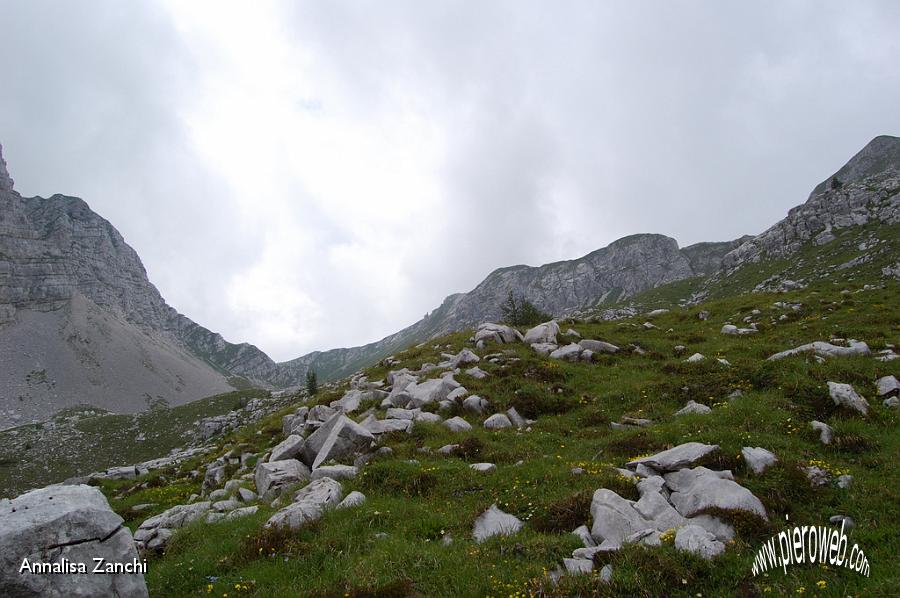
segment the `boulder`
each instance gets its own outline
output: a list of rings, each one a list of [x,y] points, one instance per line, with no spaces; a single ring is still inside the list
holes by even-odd
[[[258,495],[265,500],[269,500],[284,486],[308,480],[310,476],[310,470],[306,465],[295,459],[288,459],[274,462],[258,463],[255,472],[255,481]]]
[[[676,549],[698,555],[705,559],[709,560],[721,554],[725,551],[725,545],[717,539],[712,533],[697,525],[687,525],[678,529],[675,538],[675,545]]]
[[[342,414],[338,413],[330,419],[306,439],[301,454],[301,459],[314,469],[323,463],[331,459],[338,460],[351,457],[370,448],[375,439],[373,433]]]
[[[881,377],[877,382],[877,393],[879,397],[893,394],[900,393],[900,383],[894,375]]]
[[[775,464],[778,460],[776,456],[771,452],[761,447],[743,447],[742,454],[745,462],[752,472],[756,474],[761,474],[769,467]]]
[[[269,460],[271,462],[279,461],[289,459],[293,459],[299,455],[304,445],[304,440],[302,436],[296,434],[292,434],[273,448]]]
[[[453,432],[462,432],[471,431],[472,427],[468,422],[461,417],[457,416],[446,420],[443,423],[443,425]]]
[[[616,353],[621,349],[618,347],[610,343],[604,341],[589,339],[585,339],[578,342],[583,349],[591,351],[594,353]]]
[[[518,412],[514,407],[510,407],[506,413],[512,425],[518,428],[523,428],[529,424]]]
[[[558,325],[555,321],[550,321],[536,326],[528,330],[524,336],[524,342],[528,344],[542,343],[553,344],[557,344],[556,336],[560,333],[560,329]]]
[[[357,507],[365,503],[366,497],[364,494],[358,491],[352,491],[335,507],[339,509]]]
[[[468,397],[462,402],[462,406],[465,410],[476,413],[483,413],[483,411],[489,407],[488,402],[484,399],[477,395],[473,395]]]
[[[505,325],[490,323],[479,324],[473,340],[477,343],[482,343],[486,341],[493,341],[499,343],[511,343],[524,340],[522,335],[515,329]]]
[[[864,416],[868,416],[869,405],[866,399],[857,394],[850,384],[837,383],[829,381],[828,383],[829,393],[835,405],[841,405]]]
[[[695,353],[683,361],[687,363],[696,363],[701,362],[705,360],[705,358],[702,354],[698,353]]]
[[[350,413],[358,409],[362,400],[368,396],[368,393],[358,389],[351,389],[340,399],[329,404],[331,408],[339,410],[345,413]]]
[[[563,564],[567,574],[572,575],[589,575],[593,570],[593,560],[589,559],[563,558]]]
[[[142,572],[94,575],[95,558],[103,558],[105,563],[140,563],[131,532],[123,523],[122,518],[112,511],[99,489],[84,485],[50,486],[29,492],[12,499],[0,500],[0,594],[11,597],[81,596],[147,597],[148,593]],[[27,558],[30,567],[45,563],[66,568],[62,574],[20,571]]]
[[[478,367],[474,367],[466,370],[465,369],[465,373],[470,376],[477,379],[482,379],[489,376],[487,372]]]
[[[582,351],[582,347],[578,343],[573,343],[559,348],[553,351],[549,355],[550,358],[564,360],[573,362],[578,361],[580,355]]]
[[[473,530],[473,536],[476,542],[480,543],[495,535],[512,535],[519,531],[523,526],[522,521],[510,514],[504,512],[498,508],[496,504],[492,504],[490,508],[476,519]]]
[[[558,346],[554,343],[533,343],[529,346],[537,353],[544,356],[549,356],[552,352],[556,350]]]
[[[651,467],[655,470],[662,472],[675,471],[692,465],[719,449],[719,445],[709,445],[696,442],[689,442],[654,455],[629,462],[627,466],[633,469],[640,464]]]
[[[378,420],[373,418],[361,424],[363,428],[367,430],[374,435],[378,435],[393,432],[409,432],[413,426],[412,420],[400,419],[392,419]]]
[[[480,362],[480,357],[470,350],[468,349],[463,349],[449,361],[452,369],[465,365],[476,363]]]
[[[336,506],[340,503],[343,496],[343,491],[340,483],[330,478],[324,477],[312,482],[294,495],[294,501],[271,516],[264,526],[271,528],[278,527],[288,527],[293,530],[299,529],[305,525],[320,519],[326,508]]]
[[[210,509],[211,503],[206,500],[185,505],[177,505],[155,516],[149,518],[141,523],[134,536],[135,544],[139,550],[162,550],[176,530],[205,516]]]
[[[466,388],[461,386],[452,391],[447,395],[446,400],[455,402],[464,398],[469,394]]]
[[[513,427],[508,415],[502,413],[498,413],[489,417],[484,421],[483,425],[486,429],[495,430]]]
[[[674,507],[685,517],[690,517],[712,508],[743,511],[757,515],[763,519],[767,519],[766,511],[760,500],[745,488],[734,482],[729,471],[713,471],[701,466],[690,469],[685,469],[664,475],[666,484],[671,491],[669,498]]]
[[[411,384],[404,390],[410,396],[409,407],[414,408],[418,408],[428,404],[446,399],[450,392],[461,386],[452,379],[442,378],[429,379],[419,384]]]
[[[634,502],[623,498],[613,491],[603,488],[597,490],[593,496],[590,509],[593,521],[591,535],[597,544],[610,548],[619,548],[627,538],[638,532],[653,528],[652,524],[645,519],[634,507]]]

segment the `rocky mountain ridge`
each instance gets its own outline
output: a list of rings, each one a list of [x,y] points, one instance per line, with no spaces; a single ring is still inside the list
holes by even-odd
[[[141,409],[159,400],[175,403],[223,391],[240,381],[263,386],[285,387],[300,384],[310,368],[323,379],[340,378],[412,344],[500,317],[499,306],[510,291],[557,316],[576,315],[584,310],[623,301],[639,293],[667,283],[699,277],[720,278],[762,259],[788,256],[810,239],[826,243],[832,229],[878,221],[893,223],[900,220],[900,138],[883,136],[874,139],[836,174],[817,186],[806,203],[791,210],[787,217],[762,234],[721,243],[699,243],[682,249],[671,237],[652,234],[631,235],[580,258],[533,267],[521,265],[496,269],[471,291],[449,295],[439,307],[417,323],[376,342],[357,347],[318,351],[278,364],[253,345],[231,343],[170,307],[148,279],[139,257],[110,223],[92,211],[82,199],[63,196],[23,198],[15,191],[0,150],[0,340],[6,354],[16,356],[2,367],[0,425],[4,423],[2,410],[37,415],[72,404],[75,396],[60,401],[60,394],[73,377],[61,375],[50,357],[64,349],[67,371],[88,370],[77,394],[105,407],[113,406],[123,387],[110,384],[112,356],[97,357],[111,327],[122,341],[119,354],[131,347],[131,359],[118,356],[118,377],[142,382],[143,394],[118,407],[127,410]],[[29,352],[29,333],[21,324],[28,319],[30,327],[46,330],[44,346]],[[167,365],[156,366],[149,354]]]

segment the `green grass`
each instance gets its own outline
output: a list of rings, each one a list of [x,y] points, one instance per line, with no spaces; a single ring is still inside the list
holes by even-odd
[[[767,363],[766,356],[797,344],[839,336],[865,340],[875,349],[900,341],[897,284],[884,288],[841,296],[843,286],[817,285],[787,294],[750,294],[716,300],[656,317],[656,330],[643,330],[641,316],[619,322],[570,323],[582,336],[644,347],[648,354],[602,356],[593,364],[556,362],[538,356],[523,345],[493,346],[481,353],[511,351],[521,360],[505,367],[480,363],[492,375],[483,380],[457,376],[470,392],[489,399],[497,411],[512,406],[538,421],[530,431],[485,431],[478,418],[459,412],[475,426],[472,433],[456,435],[438,425],[418,425],[412,434],[394,434],[384,441],[395,454],[373,460],[355,480],[344,483],[345,493],[358,488],[370,498],[362,508],[329,513],[317,524],[294,534],[271,535],[260,530],[271,509],[240,521],[213,525],[197,524],[179,533],[166,554],[151,560],[148,582],[152,595],[169,596],[209,595],[414,596],[591,595],[688,596],[795,594],[802,586],[808,595],[888,595],[900,582],[893,560],[900,551],[897,517],[900,500],[900,424],[897,411],[886,410],[874,396],[874,379],[887,374],[900,375],[900,365],[852,357],[819,364],[805,356]],[[546,583],[544,575],[579,545],[568,532],[582,522],[590,525],[589,499],[596,488],[610,488],[629,498],[637,498],[633,487],[614,471],[629,459],[690,440],[719,444],[723,448],[709,466],[727,468],[764,503],[771,517],[768,524],[730,516],[739,534],[724,556],[710,563],[676,551],[670,542],[658,548],[629,547],[597,564],[613,563],[613,585],[605,586],[594,577],[565,579],[556,589]],[[850,537],[865,550],[872,568],[869,579],[843,569],[799,566],[753,578],[752,560],[765,538],[793,524],[824,524],[837,513],[853,516],[858,526]],[[470,540],[474,519],[494,502],[527,523],[521,534],[477,545]],[[263,450],[281,440],[279,413],[226,439],[219,449]],[[827,396],[826,380],[851,382],[874,406],[866,421],[836,408]],[[397,355],[402,368],[440,361],[439,352],[461,350],[471,331],[447,336]],[[850,489],[810,488],[799,468],[814,460],[855,476]],[[743,446],[763,446],[778,454],[781,462],[761,476],[750,475],[738,454]],[[725,320],[737,321],[759,308],[762,333],[738,338],[719,334]],[[836,445],[824,448],[807,426],[810,419],[826,421],[836,429]],[[608,424],[625,415],[648,417],[656,423],[643,430],[612,431]],[[197,490],[200,483],[182,471],[170,473],[173,497]],[[421,451],[466,439],[466,457],[446,457]],[[689,398],[714,407],[710,415],[673,417]],[[163,493],[153,486],[127,495],[130,502],[112,502],[118,508]],[[498,471],[486,475],[471,471],[469,462],[496,462]],[[798,313],[772,308],[775,301],[803,302]],[[682,359],[696,351],[708,356],[705,363],[687,365]],[[367,370],[370,379],[380,379],[387,370],[380,366]],[[325,403],[341,395],[340,388],[317,397]],[[738,388],[745,394],[729,403],[725,396]],[[444,532],[455,537],[450,547],[440,544]],[[730,369],[713,362],[716,355],[730,360]],[[711,312],[707,322],[696,318],[702,308]],[[586,468],[584,476],[570,473],[575,465]],[[673,349],[680,343],[688,349],[679,355]]]
[[[900,573],[893,563],[900,551],[900,412],[884,408],[875,396],[874,380],[887,374],[900,375],[900,361],[882,363],[862,356],[819,363],[806,355],[768,363],[768,355],[807,342],[835,337],[865,340],[873,350],[900,344],[900,296],[897,281],[883,282],[879,268],[900,256],[900,229],[896,226],[849,229],[828,246],[805,248],[795,260],[754,264],[724,279],[682,281],[632,298],[642,308],[668,307],[671,311],[653,319],[657,329],[643,329],[644,316],[609,322],[566,321],[562,327],[624,347],[639,345],[647,354],[598,355],[591,364],[558,362],[538,356],[522,344],[490,346],[479,354],[502,352],[520,360],[503,366],[483,361],[478,365],[492,375],[483,380],[456,376],[469,391],[490,400],[494,412],[513,406],[536,422],[529,431],[484,431],[481,418],[456,410],[474,426],[471,433],[455,434],[438,425],[417,425],[411,434],[393,434],[383,440],[394,455],[374,458],[343,490],[364,492],[369,499],[361,508],[328,512],[320,522],[297,532],[269,532],[262,527],[274,509],[264,504],[256,515],[221,524],[197,523],[177,533],[165,554],[151,557],[147,579],[152,596],[623,596],[893,595],[900,586]],[[722,451],[708,459],[707,466],[731,469],[738,481],[760,498],[770,515],[768,523],[723,512],[738,532],[725,554],[711,562],[676,551],[670,540],[657,548],[631,546],[597,561],[615,568],[611,586],[592,576],[565,579],[555,588],[545,578],[580,542],[568,532],[589,520],[590,497],[597,488],[609,488],[630,499],[638,498],[634,486],[614,470],[631,459],[689,441],[720,444]],[[849,515],[857,522],[850,539],[864,549],[872,568],[869,579],[843,569],[803,565],[753,578],[751,568],[755,553],[769,536],[794,525],[825,525],[833,514]],[[200,458],[137,480],[103,483],[101,487],[130,527],[199,491],[203,467]],[[230,451],[261,453],[281,441],[281,418],[298,404],[219,439],[206,461]],[[526,522],[522,533],[477,545],[470,539],[473,522],[492,502]],[[394,369],[441,361],[440,352],[456,352],[466,346],[472,331],[461,331],[400,352]],[[835,407],[826,393],[826,381],[850,382],[873,406],[866,420]],[[800,468],[814,462],[855,477],[849,489],[810,487]],[[779,463],[758,477],[749,473],[739,454],[743,446],[763,446],[778,455]],[[853,247],[872,234],[885,239],[882,254],[855,269],[832,269],[860,254]],[[806,281],[807,288],[782,294],[748,292],[762,280],[776,275]],[[183,420],[171,417],[152,424],[160,439],[177,444],[178,424],[210,414],[208,403]],[[726,320],[738,325],[756,309],[760,333],[737,337],[719,333]],[[827,422],[835,428],[836,442],[827,448],[807,426],[811,418]],[[639,430],[612,430],[608,425],[626,415],[653,419],[653,425]],[[710,415],[673,416],[690,399],[714,408]],[[98,434],[120,421],[107,414],[79,425]],[[312,402],[325,404],[342,396],[347,382],[319,393]],[[444,457],[432,452],[446,443],[464,443],[463,455]],[[702,289],[710,294],[705,303],[680,308],[677,302]],[[494,462],[498,470],[484,475],[470,470],[469,463]],[[389,369],[379,365],[364,370],[370,380],[382,379]],[[804,304],[797,312],[773,307],[777,300]],[[156,503],[140,516],[129,512],[133,504]],[[692,365],[683,360],[697,351],[708,359]],[[125,440],[101,453],[133,450]],[[439,540],[448,533],[455,539],[448,547]],[[744,392],[740,399],[726,400],[735,389]],[[731,368],[716,363],[716,356],[729,360]],[[697,317],[702,309],[711,314],[705,322]],[[571,468],[582,467],[586,473],[573,476]]]

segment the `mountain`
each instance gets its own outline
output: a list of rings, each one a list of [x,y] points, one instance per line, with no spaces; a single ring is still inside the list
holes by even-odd
[[[344,376],[412,344],[501,317],[499,307],[510,291],[526,298],[544,311],[559,316],[575,314],[594,307],[623,301],[641,292],[672,282],[707,276],[706,287],[719,281],[746,265],[768,258],[784,258],[796,253],[804,243],[815,237],[820,244],[834,238],[830,231],[874,221],[890,224],[900,221],[900,137],[878,136],[869,143],[836,173],[815,187],[807,202],[790,210],[788,216],[763,233],[726,242],[699,243],[680,249],[674,239],[660,235],[644,234],[626,237],[581,258],[537,267],[515,266],[496,270],[470,292],[452,295],[424,319],[380,341],[359,347],[312,353],[282,364],[285,369],[301,371],[311,366],[328,378]]]
[[[280,365],[286,369],[305,372],[307,368],[313,368],[327,379],[342,377],[410,345],[487,321],[497,321],[501,318],[500,307],[510,291],[526,299],[544,311],[557,316],[569,315],[598,305],[611,304],[663,284],[709,274],[719,269],[723,257],[743,242],[747,237],[733,241],[716,243],[702,243],[679,249],[676,239],[656,234],[637,234],[620,239],[607,246],[577,259],[557,262],[536,267],[521,265],[496,269],[471,291],[448,296],[441,305],[422,320],[377,342],[358,347],[311,353]]]
[[[16,191],[0,154],[0,342],[4,355],[0,372],[0,427],[14,418],[39,419],[66,407],[87,403],[117,411],[136,411],[161,402],[177,404],[245,384],[274,387],[300,385],[310,368],[324,380],[341,378],[413,344],[501,317],[499,307],[510,291],[555,316],[577,315],[628,300],[636,295],[677,281],[697,280],[707,289],[732,277],[748,264],[791,256],[810,239],[822,245],[835,237],[832,231],[876,221],[889,224],[900,221],[900,138],[880,135],[834,174],[815,188],[806,203],[791,210],[787,217],[759,235],[725,242],[699,243],[681,249],[673,238],[645,233],[622,238],[581,258],[534,267],[521,265],[496,269],[470,292],[450,295],[425,318],[396,333],[364,346],[313,352],[279,364],[253,345],[231,343],[171,308],[148,279],[138,256],[110,223],[92,211],[82,199],[63,196],[23,198]]]
[[[0,363],[0,427],[18,421],[40,420],[66,407],[89,404],[119,412],[133,412],[163,403],[178,404],[232,389],[235,384],[288,384],[293,381],[279,377],[281,371],[271,359],[252,345],[227,343],[221,336],[201,327],[169,306],[149,281],[139,257],[110,223],[92,211],[82,199],[60,195],[24,198],[16,192],[0,150]]]

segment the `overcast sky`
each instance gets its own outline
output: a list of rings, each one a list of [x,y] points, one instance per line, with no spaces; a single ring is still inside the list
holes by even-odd
[[[115,225],[141,256],[150,276],[170,305],[233,342],[250,341],[281,361],[307,352],[374,341],[418,320],[451,293],[469,290],[496,267],[575,258],[634,232],[659,232],[675,237],[681,245],[759,233],[806,199],[809,192],[877,134],[900,134],[900,3],[896,2],[482,2],[345,2],[99,1],[81,2],[0,0],[0,142],[19,192],[24,195],[76,194]]]

